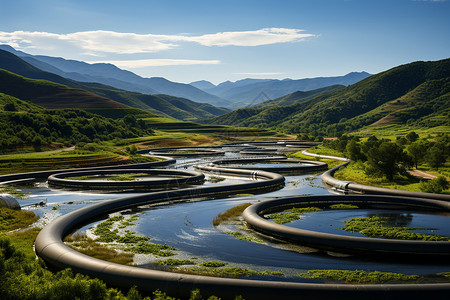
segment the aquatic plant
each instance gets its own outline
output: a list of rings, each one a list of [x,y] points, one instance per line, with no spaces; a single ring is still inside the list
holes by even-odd
[[[374,284],[390,282],[395,282],[416,281],[421,277],[417,275],[408,275],[399,273],[383,272],[378,271],[370,272],[363,271],[357,270],[336,270],[332,269],[330,270],[310,270],[304,273],[297,274],[302,278],[317,279],[323,279],[336,280],[343,281],[348,284]]]
[[[282,212],[269,214],[266,218],[272,219],[274,223],[281,224],[285,224],[294,221],[299,220],[301,215],[305,213],[322,211],[323,210],[317,207],[303,207],[301,208],[293,208],[286,210]]]
[[[411,228],[404,226],[388,226],[389,219],[385,217],[375,216],[360,218],[354,218],[343,222],[345,226],[340,229],[350,232],[358,232],[366,236],[373,237],[378,237],[390,239],[416,240],[433,241],[450,241],[450,237],[442,236],[434,234],[429,234],[413,232],[411,231],[425,228]]]

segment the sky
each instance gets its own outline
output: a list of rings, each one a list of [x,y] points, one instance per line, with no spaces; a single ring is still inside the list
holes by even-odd
[[[438,60],[450,57],[450,0],[238,0],[159,0],[2,0],[0,7],[0,44],[7,44],[17,49],[31,54],[54,56],[94,63],[99,62],[111,63],[145,77],[164,77],[172,81],[187,83],[200,80],[207,80],[215,84],[228,80],[233,81],[248,78],[298,79],[327,76],[340,76],[348,73],[365,71],[374,74],[402,64],[420,60],[425,61]]]

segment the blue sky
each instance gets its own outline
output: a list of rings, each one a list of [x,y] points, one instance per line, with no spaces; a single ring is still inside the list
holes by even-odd
[[[2,0],[0,24],[0,42],[29,53],[56,56],[90,62],[110,62],[145,77],[164,77],[170,80],[187,83],[198,80],[209,80],[216,84],[227,80],[234,81],[245,78],[291,78],[295,79],[325,76],[338,76],[354,71],[377,73],[398,65],[419,60],[437,60],[450,57],[450,0],[297,0],[221,1],[217,0],[199,1],[164,0],[158,1],[118,0]]]

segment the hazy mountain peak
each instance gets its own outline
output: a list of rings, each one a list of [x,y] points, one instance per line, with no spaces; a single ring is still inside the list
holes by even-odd
[[[208,81],[204,80],[200,80],[200,81],[191,82],[190,85],[202,90],[210,89],[216,87],[214,84]]]

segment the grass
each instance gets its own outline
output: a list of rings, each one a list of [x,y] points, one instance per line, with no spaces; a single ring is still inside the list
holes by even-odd
[[[393,180],[390,181],[383,177],[375,177],[366,175],[364,168],[364,164],[360,162],[352,162],[346,166],[341,168],[334,173],[334,177],[340,180],[355,182],[361,184],[386,188],[396,189],[420,192],[420,184],[421,180],[415,177],[408,175],[395,175]],[[431,169],[425,165],[419,165],[420,170],[428,172],[437,176],[442,175],[449,177],[450,175],[450,162],[448,162],[438,170]],[[310,152],[313,153],[343,157],[343,154],[333,149],[320,145],[313,148]],[[343,163],[339,161],[335,161],[335,164],[329,164],[330,169],[335,165]],[[296,152],[295,157],[298,156]]]
[[[344,227],[340,228],[349,232],[358,232],[366,236],[373,237],[378,237],[390,239],[416,240],[433,241],[450,241],[450,237],[447,237],[434,234],[428,234],[412,232],[412,230],[425,229],[423,228],[411,228],[403,226],[389,226],[389,220],[387,217],[371,216],[372,217],[358,218],[354,218],[344,222]]]
[[[6,193],[11,195],[15,197],[15,198],[24,199],[28,198],[30,193],[25,193],[21,191],[8,186],[1,186],[0,184],[0,194],[2,193]]]
[[[12,231],[18,229],[25,228],[37,221],[40,218],[33,213],[34,212],[23,210],[14,210],[4,207],[0,207],[0,232]]]
[[[367,175],[364,170],[364,164],[360,162],[352,162],[345,167],[341,168],[335,172],[334,177],[341,180],[356,182],[360,184],[382,187],[386,188],[407,190],[420,192],[420,180],[416,178],[411,176],[401,175],[395,175],[393,180],[390,181],[383,177],[375,177]]]
[[[305,213],[322,211],[323,210],[317,207],[305,207],[303,208],[293,208],[286,210],[282,212],[269,214],[266,218],[272,219],[274,223],[281,224],[285,224],[294,221],[299,220],[301,215]]]
[[[237,231],[235,232],[225,232],[228,234],[234,237],[237,237],[239,241],[240,240],[247,241],[259,243],[263,243],[264,241],[252,235],[242,233],[242,232]]]
[[[155,264],[162,265],[172,266],[179,265],[195,265],[198,263],[191,259],[176,259],[171,258],[164,260],[156,261]]]
[[[22,230],[28,227],[39,219],[33,212],[24,210],[14,210],[7,208],[0,208],[0,237],[5,236],[9,239],[16,249],[24,253],[28,257],[34,259],[35,255],[33,249],[33,244],[36,237],[40,230],[39,228],[33,227],[27,230]]]
[[[105,245],[101,244],[90,238],[84,235],[76,235],[74,236],[69,236],[65,238],[65,243],[68,244],[72,248],[80,252],[92,257],[111,262],[126,265],[132,265],[133,261],[134,254],[127,252],[120,252]]]
[[[159,244],[147,243],[141,242],[136,245],[126,248],[126,252],[127,251],[134,253],[147,254],[151,254],[158,257],[164,257],[173,256],[176,254],[171,250],[177,250],[173,247],[169,246],[165,244]]]
[[[370,272],[355,270],[310,270],[306,272],[297,275],[303,278],[314,279],[322,279],[335,280],[342,281],[348,284],[376,284],[392,282],[407,282],[416,281],[420,279],[421,277],[417,275],[408,275],[399,273],[383,272],[378,271]]]
[[[214,267],[213,268],[203,267],[193,267],[189,268],[177,268],[176,271],[180,273],[200,275],[216,277],[238,278],[254,276],[254,275],[267,276],[285,276],[284,273],[277,271],[273,271],[267,270],[262,272],[248,269],[240,267],[218,268]]]
[[[220,225],[221,223],[233,221],[237,221],[239,216],[243,213],[244,210],[252,204],[253,203],[245,203],[240,205],[233,207],[229,209],[223,213],[219,213],[213,220],[213,225],[216,226]]]
[[[304,160],[312,160],[321,161],[327,163],[329,169],[333,168],[343,163],[340,161],[333,160],[331,159],[317,158],[305,155],[300,151],[298,152],[297,152],[289,154],[288,155],[289,158],[294,158]],[[308,152],[312,153],[316,153],[313,148],[310,149],[308,149]]]

